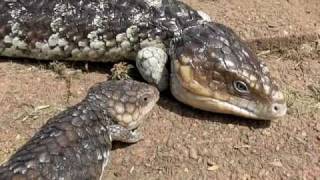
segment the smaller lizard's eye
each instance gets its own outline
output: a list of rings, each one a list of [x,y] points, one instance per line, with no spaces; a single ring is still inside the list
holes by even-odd
[[[240,93],[248,93],[249,91],[249,90],[245,82],[241,81],[234,81],[233,83],[234,89]]]
[[[147,94],[147,95],[142,96],[140,100],[141,103],[144,104],[148,104],[149,103],[150,95]]]

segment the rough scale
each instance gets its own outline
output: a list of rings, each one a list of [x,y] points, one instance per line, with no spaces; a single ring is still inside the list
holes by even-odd
[[[215,112],[226,113],[257,119],[274,119],[285,115],[287,108],[283,95],[276,84],[270,77],[269,70],[257,57],[239,38],[231,29],[225,26],[211,21],[206,14],[195,10],[183,3],[175,0],[24,0],[2,0],[0,4],[0,55],[10,57],[24,57],[45,60],[77,60],[110,62],[122,60],[135,60],[138,68],[144,79],[150,83],[157,85],[160,90],[166,89],[169,83],[173,95],[180,101],[193,107]],[[166,66],[167,58],[171,66],[170,76]]]
[[[86,180],[101,179],[103,171],[109,160],[112,141],[120,141],[128,143],[134,143],[138,141],[142,138],[142,133],[137,129],[158,100],[159,98],[159,91],[154,87],[144,83],[129,80],[125,81],[109,81],[100,83],[91,88],[87,96],[83,101],[76,105],[67,109],[51,119],[24,145],[4,164],[0,168],[0,180],[24,180],[39,179],[62,180],[81,179]]]

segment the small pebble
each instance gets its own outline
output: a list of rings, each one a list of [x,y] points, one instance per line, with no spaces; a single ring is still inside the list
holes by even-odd
[[[241,179],[244,180],[250,180],[251,178],[252,177],[248,174],[244,174]]]
[[[203,131],[202,136],[204,137],[206,137],[210,134],[206,131]]]
[[[283,32],[284,36],[286,36],[290,33],[288,31],[284,30]]]
[[[270,136],[271,135],[270,131],[266,130],[263,130],[262,133],[263,135]]]
[[[207,165],[209,166],[213,166],[215,163],[210,159],[207,160]]]
[[[197,150],[195,148],[191,147],[189,149],[189,157],[193,159],[198,159],[198,157]]]
[[[279,161],[276,161],[269,163],[273,166],[278,167],[282,167],[283,166],[281,162]]]
[[[265,169],[261,169],[258,174],[259,177],[261,178],[267,175],[268,175],[268,171]]]
[[[208,169],[208,171],[215,171],[219,169],[219,166],[217,165],[212,165],[214,166],[209,166]]]
[[[172,138],[169,138],[167,142],[167,146],[169,147],[173,147],[174,146],[174,142]]]
[[[132,174],[135,168],[134,167],[133,165],[129,172],[131,174]]]
[[[16,140],[20,140],[21,139],[21,135],[19,133],[16,137]]]
[[[320,132],[320,123],[317,123],[316,127],[315,125],[315,130],[319,132]]]
[[[189,153],[187,148],[185,147],[184,146],[181,150],[183,157],[188,157]]]
[[[228,124],[228,126],[230,129],[234,129],[236,127],[232,124]]]
[[[114,176],[116,177],[120,177],[121,175],[121,173],[119,172],[114,172]]]
[[[304,44],[302,45],[301,45],[300,49],[299,49],[301,53],[306,54],[311,54],[314,49],[310,44]]]
[[[188,168],[186,168],[185,167],[184,172],[189,172]]]
[[[203,160],[201,157],[198,159],[198,164],[201,164]]]
[[[199,154],[202,156],[207,156],[209,152],[207,148],[205,147],[201,148],[201,151],[199,151]]]

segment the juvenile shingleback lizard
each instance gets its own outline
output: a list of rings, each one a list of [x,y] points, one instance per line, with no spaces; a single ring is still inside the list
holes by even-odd
[[[101,179],[104,168],[107,164],[109,159],[112,141],[120,141],[130,143],[134,143],[138,141],[142,138],[142,134],[137,128],[159,99],[159,91],[154,87],[145,83],[127,80],[121,81],[109,81],[100,83],[91,88],[83,101],[76,105],[67,109],[51,119],[24,145],[14,154],[11,157],[4,165],[0,166],[0,180],[30,179],[45,179],[56,180],[63,179],[67,180],[72,179],[87,179],[85,180]]]
[[[17,0],[1,0],[0,5],[0,56],[32,58],[43,60],[75,60],[110,62],[122,60],[134,60],[143,78],[150,83],[155,84],[161,90],[166,89],[169,83],[173,96],[181,102],[208,111],[232,114],[257,119],[272,119],[285,116],[287,108],[283,95],[276,84],[270,77],[269,71],[265,64],[258,60],[257,56],[249,49],[231,29],[223,25],[211,21],[208,15],[202,12],[194,10],[187,5],[176,0]],[[166,65],[167,58],[169,59],[171,68],[169,75]]]

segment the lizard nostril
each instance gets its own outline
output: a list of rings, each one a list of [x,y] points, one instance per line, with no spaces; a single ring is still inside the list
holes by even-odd
[[[282,116],[286,114],[287,108],[285,104],[273,104],[272,109],[273,114],[278,117]]]

